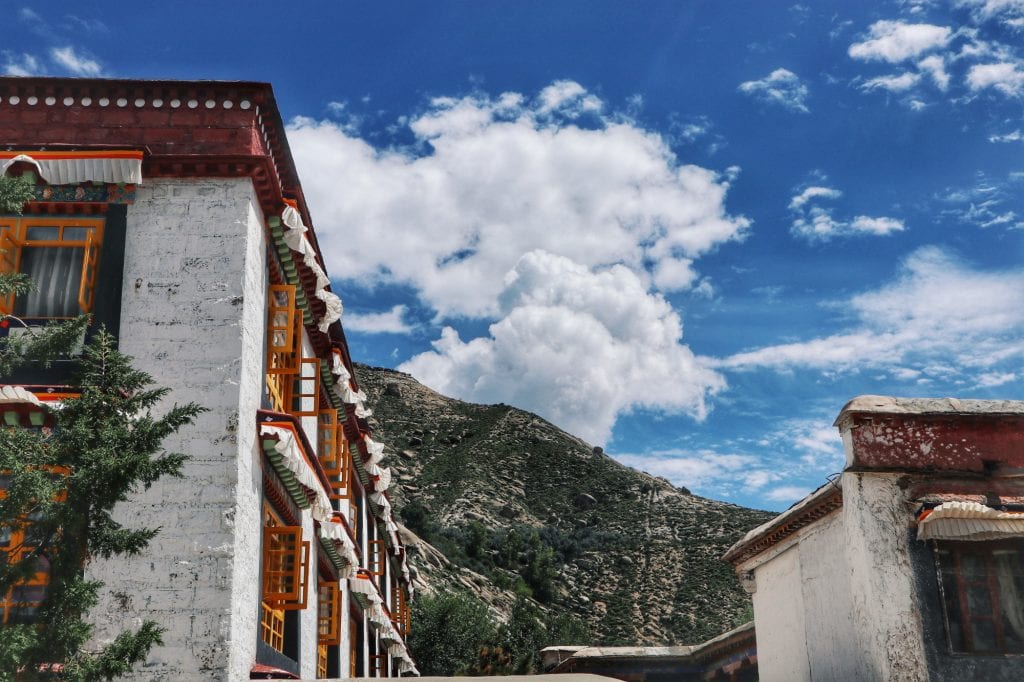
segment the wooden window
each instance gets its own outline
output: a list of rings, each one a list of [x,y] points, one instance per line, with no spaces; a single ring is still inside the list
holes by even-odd
[[[1006,541],[980,542],[936,542],[935,549],[940,578],[940,584],[950,648],[954,652],[981,654],[1024,654],[1024,538]]]
[[[270,526],[264,528],[263,571],[263,600],[285,610],[297,610],[306,608],[308,592],[308,573],[310,549],[310,542],[302,540],[302,528],[298,526]]]
[[[318,441],[317,454],[325,471],[329,477],[337,474],[340,468],[340,446],[339,439],[341,435],[337,408],[320,409],[318,420]]]
[[[339,644],[341,639],[341,592],[337,581],[321,581],[318,585],[318,642],[323,645],[333,646]]]
[[[386,548],[384,540],[371,540],[369,544],[368,569],[373,576],[380,576],[384,575],[386,558]]]
[[[26,320],[72,318],[93,310],[104,224],[103,219],[39,218],[0,219],[0,273],[27,273],[36,286],[31,292],[17,297],[10,295],[0,298],[0,314],[13,314]]]
[[[362,652],[363,636],[362,622],[350,616],[349,623],[349,677],[355,678],[360,676],[359,664]]]
[[[34,517],[30,514],[27,519],[12,526],[0,527],[0,561],[16,563],[25,560],[34,561],[34,570],[27,580],[13,585],[4,593],[0,593],[0,623],[17,624],[25,624],[34,622],[36,612],[44,599],[50,576],[48,559],[41,555],[32,558],[32,553],[38,549],[31,538],[30,527]],[[0,499],[6,498],[6,489],[11,479],[0,471]],[[56,480],[67,475],[70,471],[63,467],[49,468],[51,478]],[[68,492],[63,489],[54,496],[57,501],[65,501]]]
[[[320,360],[316,357],[300,359],[299,364],[299,370],[293,378],[293,383],[291,393],[291,413],[296,416],[318,416],[320,384],[319,378],[320,366]]]
[[[351,465],[349,445],[338,420],[338,412],[335,408],[319,411],[319,437],[318,455],[328,477],[331,487],[330,495],[331,499],[347,499],[351,498],[350,478],[351,474]]]
[[[284,646],[284,636],[285,614],[284,610],[273,607],[265,602],[261,602],[261,626],[260,628],[262,641],[278,652],[283,652]]]
[[[297,312],[295,295],[296,291],[294,285],[270,285],[268,308],[269,315],[268,324],[268,348],[271,353],[284,353],[289,354],[294,351],[296,341],[295,337]],[[288,367],[276,365],[272,367],[268,364],[268,372],[281,373],[286,373],[290,371]]]
[[[375,654],[370,656],[370,671],[371,677],[385,677],[387,673],[387,654]]]
[[[328,675],[328,645],[319,644],[317,650],[317,679],[326,679]]]

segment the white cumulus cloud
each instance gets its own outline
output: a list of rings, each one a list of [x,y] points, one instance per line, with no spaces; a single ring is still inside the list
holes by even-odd
[[[806,114],[809,110],[805,103],[809,95],[809,90],[796,74],[784,68],[780,68],[773,71],[764,79],[747,81],[740,84],[738,89],[742,92],[764,102],[781,106]]]
[[[518,93],[438,98],[407,124],[417,143],[411,148],[377,148],[337,121],[298,118],[289,125],[289,143],[303,178],[304,191],[316,218],[317,232],[331,271],[361,281],[409,284],[440,319],[449,316],[492,317],[498,313],[497,297],[504,287],[503,277],[523,255],[538,248],[592,268],[621,263],[667,292],[697,284],[694,260],[725,242],[742,238],[750,222],[727,213],[724,203],[733,171],[724,174],[679,162],[662,137],[621,116],[601,113],[606,107],[577,84],[559,80],[533,99]],[[572,122],[585,109],[589,115],[587,128]]]
[[[441,392],[474,402],[508,402],[540,414],[562,427],[594,443],[606,443],[618,414],[640,407],[703,418],[708,409],[707,398],[726,387],[722,376],[710,369],[683,344],[681,318],[660,295],[649,293],[646,284],[629,268],[619,265],[597,270],[542,250],[525,254],[506,278],[500,298],[501,318],[490,326],[488,336],[463,341],[452,327],[445,328],[432,350],[415,356],[400,367]]]
[[[889,20],[880,20],[870,26],[868,38],[861,42],[852,44],[848,50],[849,56],[855,59],[884,61],[894,63],[917,57],[928,51],[947,46],[952,36],[952,30],[948,27],[925,24],[913,24]]]
[[[1009,96],[1016,96],[1024,93],[1024,67],[1018,62],[1001,62],[989,64],[978,64],[971,66],[967,76],[967,84],[973,92],[987,88],[993,88]]]
[[[898,75],[881,76],[867,80],[861,87],[866,90],[880,89],[887,90],[891,92],[903,92],[917,85],[921,78],[919,74],[910,72],[905,72]]]

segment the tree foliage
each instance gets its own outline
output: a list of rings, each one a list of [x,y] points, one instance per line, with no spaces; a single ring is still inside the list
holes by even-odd
[[[422,596],[413,601],[409,647],[423,675],[455,675],[494,676],[537,673],[540,667],[539,653],[542,648],[553,645],[591,644],[592,636],[586,623],[571,615],[550,615],[534,601],[522,594],[517,597],[507,622],[499,623],[484,604],[471,595],[458,593]]]
[[[156,412],[168,389],[154,388],[151,376],[131,367],[130,359],[117,351],[114,337],[100,329],[83,351],[70,391],[80,395],[52,409],[53,428],[0,428],[0,471],[7,481],[6,494],[0,501],[0,536],[21,539],[0,562],[0,595],[22,586],[40,570],[48,570],[49,582],[40,606],[32,618],[15,617],[0,625],[0,679],[33,679],[48,675],[52,664],[62,665],[61,680],[106,680],[129,672],[161,639],[162,628],[155,622],[145,621],[136,630],[123,632],[105,647],[87,650],[93,629],[85,617],[97,603],[101,582],[86,579],[84,569],[92,559],[142,553],[159,528],[127,528],[114,518],[114,507],[140,488],[148,488],[163,475],[179,476],[186,455],[165,452],[160,443],[203,411],[196,404],[176,405],[162,414]],[[87,315],[77,319],[33,329],[31,334],[0,339],[0,377],[8,376],[13,369],[32,360],[45,362],[71,353],[89,322]],[[19,213],[23,200],[9,178],[0,178],[0,210]],[[0,292],[23,292],[30,284],[20,276],[0,273]],[[9,325],[14,318],[0,316]]]

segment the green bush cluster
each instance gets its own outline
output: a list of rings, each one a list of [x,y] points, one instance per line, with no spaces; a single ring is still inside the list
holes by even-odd
[[[591,643],[591,632],[582,620],[569,615],[546,615],[536,603],[521,595],[516,599],[507,622],[499,623],[484,604],[468,594],[457,593],[425,596],[414,601],[412,607],[412,623],[409,645],[422,675],[460,675],[485,676],[534,673],[539,671],[539,653],[542,648],[553,645],[586,645]]]

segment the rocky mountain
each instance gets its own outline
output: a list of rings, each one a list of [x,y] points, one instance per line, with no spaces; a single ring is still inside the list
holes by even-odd
[[[529,594],[549,610],[576,615],[589,623],[596,643],[661,645],[696,643],[750,619],[750,605],[730,566],[719,558],[745,531],[767,520],[771,514],[695,496],[661,478],[633,470],[535,415],[506,405],[476,405],[441,396],[402,372],[359,365],[356,373],[374,411],[371,422],[375,435],[398,454],[388,460],[397,481],[391,493],[410,552],[419,590],[460,589],[472,592],[505,616],[518,593]]]

